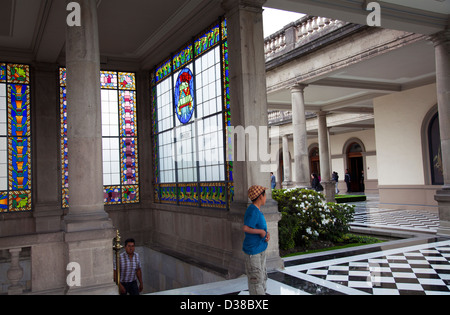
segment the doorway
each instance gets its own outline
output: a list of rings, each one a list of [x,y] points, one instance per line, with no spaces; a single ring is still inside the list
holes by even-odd
[[[348,163],[347,163],[350,176],[351,176],[351,192],[364,192],[365,189],[364,184],[364,173],[363,175],[364,168],[363,149],[360,144],[355,142],[350,145],[347,153]]]
[[[310,172],[313,173],[317,174],[319,177],[320,179],[320,160],[319,149],[318,147],[314,147],[314,148],[310,150],[309,156],[310,162]]]

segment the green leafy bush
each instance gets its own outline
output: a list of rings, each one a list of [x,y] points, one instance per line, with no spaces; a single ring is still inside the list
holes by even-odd
[[[349,232],[349,224],[353,221],[354,207],[346,204],[327,203],[323,195],[313,190],[296,188],[294,189],[288,189],[274,190],[272,194],[274,200],[278,202],[279,211],[282,213],[282,218],[279,224],[279,230],[280,248],[284,250],[292,249],[297,246],[306,246],[313,240],[319,239],[330,241],[336,241],[344,235]]]

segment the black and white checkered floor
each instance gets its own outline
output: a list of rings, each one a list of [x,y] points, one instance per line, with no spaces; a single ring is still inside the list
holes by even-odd
[[[305,258],[299,257],[290,259],[285,262],[286,266],[285,270],[270,274],[271,279],[287,284],[311,294],[322,294],[333,295],[337,294],[356,295],[372,294],[377,295],[450,295],[450,239],[444,239],[432,238],[430,239],[416,240],[407,246],[398,241],[396,245],[385,245],[364,250],[358,250]]]
[[[450,239],[424,237],[411,240],[390,242],[356,249],[351,249],[301,256],[292,257],[285,260],[285,269],[270,273],[267,285],[267,295],[450,295]],[[158,295],[248,295],[247,277],[242,277],[237,279],[168,291],[156,293]]]
[[[368,209],[370,210],[360,213],[356,213],[354,222],[352,224],[353,226],[377,228],[385,228],[429,233],[430,232],[436,232],[439,226],[439,218],[437,214],[426,211],[409,210]]]
[[[391,210],[378,208],[376,201],[357,204],[355,219],[351,226],[361,228],[376,228],[407,231],[422,235],[415,238],[390,242],[362,247],[294,257],[285,259],[285,269],[270,273],[267,285],[267,294],[272,295],[431,295],[450,295],[450,238],[442,238],[436,237],[436,232],[439,225],[439,218],[437,214],[425,211],[411,210]],[[158,293],[157,294],[205,295],[248,295],[246,276],[238,279],[216,283]]]

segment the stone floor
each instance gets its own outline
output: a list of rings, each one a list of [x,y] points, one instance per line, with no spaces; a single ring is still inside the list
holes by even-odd
[[[366,202],[355,203],[356,209],[355,220],[351,226],[356,229],[394,231],[408,236],[407,238],[368,246],[293,257],[284,259],[285,269],[269,273],[267,295],[450,295],[450,238],[436,237],[436,231],[439,225],[438,215],[426,211],[410,210],[392,210],[380,208],[376,196],[370,196]],[[162,295],[248,295],[246,277],[239,279],[156,293]]]

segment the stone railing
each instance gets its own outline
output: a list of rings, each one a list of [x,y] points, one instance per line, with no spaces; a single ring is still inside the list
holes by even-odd
[[[292,121],[292,112],[284,111],[270,111],[268,115],[269,117],[268,116],[269,125],[276,125],[281,124],[288,123]]]
[[[274,111],[269,111],[268,116],[268,118],[269,126],[276,125],[280,125],[292,123],[292,112],[290,111],[282,111],[272,110]],[[317,116],[317,114],[313,112],[305,112],[306,119],[310,119],[318,117]]]
[[[265,39],[265,56],[267,61],[296,48],[316,39],[326,33],[334,30],[348,24],[344,22],[336,20],[320,17],[307,16],[286,26],[281,30]]]
[[[64,294],[64,290],[66,286],[66,269],[64,257],[64,236],[62,232],[44,234],[34,234],[18,236],[10,236],[0,238],[0,295],[43,294]]]
[[[30,279],[24,279],[25,271],[23,265],[24,265],[26,269],[30,269],[30,256],[29,258],[30,248],[15,247],[7,249],[0,249],[0,271],[2,271],[0,275],[0,294],[17,295],[23,294],[25,291],[30,289]],[[27,274],[29,274],[29,270],[27,270]]]

